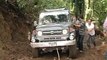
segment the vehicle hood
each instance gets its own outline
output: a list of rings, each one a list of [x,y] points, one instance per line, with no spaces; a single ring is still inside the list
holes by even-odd
[[[52,30],[61,30],[69,28],[67,27],[71,25],[70,24],[68,21],[68,23],[66,22],[62,22],[64,23],[52,23],[44,25],[39,25],[37,26],[37,30],[41,31]]]

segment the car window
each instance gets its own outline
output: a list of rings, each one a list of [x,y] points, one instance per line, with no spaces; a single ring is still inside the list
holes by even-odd
[[[67,15],[63,14],[58,14],[60,15],[48,15],[43,17],[42,20],[42,24],[46,24],[55,23],[64,22],[68,22],[68,20]]]

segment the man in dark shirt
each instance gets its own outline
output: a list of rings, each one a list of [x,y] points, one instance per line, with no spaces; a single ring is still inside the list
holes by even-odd
[[[75,31],[76,29],[76,35],[77,47],[81,53],[82,51],[83,53],[83,42],[85,31],[85,24],[83,20],[84,19],[79,18],[78,19],[77,18],[74,24],[75,28],[76,27]]]

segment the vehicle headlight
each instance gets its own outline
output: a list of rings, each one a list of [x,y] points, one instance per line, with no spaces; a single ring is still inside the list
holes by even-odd
[[[38,36],[42,36],[42,31],[38,31],[37,35],[38,33]]]
[[[70,40],[73,40],[74,38],[74,33],[71,33],[70,36]]]
[[[63,30],[63,34],[67,34],[69,32],[67,30]]]

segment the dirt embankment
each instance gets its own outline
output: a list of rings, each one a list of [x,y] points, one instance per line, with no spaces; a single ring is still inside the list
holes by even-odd
[[[19,58],[24,55],[28,55],[31,53],[29,53],[30,51],[29,46],[30,48],[29,44],[29,41],[27,39],[27,32],[29,31],[28,24],[26,24],[26,22],[25,18],[21,17],[20,17],[16,14],[14,12],[13,13],[11,9],[9,9],[11,10],[7,9],[4,8],[0,10],[0,60],[17,60],[17,58]]]

